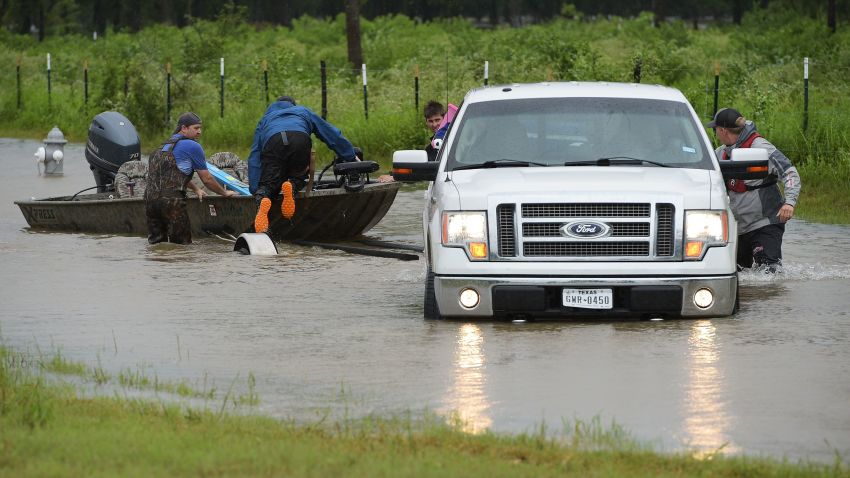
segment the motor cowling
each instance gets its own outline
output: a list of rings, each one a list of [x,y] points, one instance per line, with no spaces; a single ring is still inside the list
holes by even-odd
[[[119,167],[126,162],[141,159],[140,142],[139,136],[133,124],[123,114],[112,111],[106,111],[95,116],[90,125],[85,151],[85,157],[89,163],[97,184],[98,192],[114,191],[114,179]]]

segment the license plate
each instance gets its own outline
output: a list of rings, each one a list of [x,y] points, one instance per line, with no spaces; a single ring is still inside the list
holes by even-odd
[[[611,309],[613,306],[613,295],[611,289],[563,289],[563,305],[566,307],[571,307],[595,309]]]

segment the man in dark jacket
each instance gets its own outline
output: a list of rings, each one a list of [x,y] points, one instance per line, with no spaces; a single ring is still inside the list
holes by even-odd
[[[202,129],[201,119],[194,113],[188,112],[181,115],[171,138],[151,154],[148,164],[147,183],[145,194],[146,217],[149,234],[148,242],[152,244],[166,241],[179,244],[191,244],[191,229],[187,209],[186,189],[191,188],[201,201],[206,193],[192,182],[193,173],[197,173],[202,182],[212,191],[223,196],[235,196],[237,192],[226,190],[219,184],[208,170],[204,152],[197,140],[201,135]]]
[[[306,107],[296,105],[295,100],[288,96],[282,96],[268,107],[256,128],[248,163],[249,187],[258,204],[258,210],[255,220],[255,232],[265,232],[268,228],[269,222],[268,215],[272,201],[280,192],[283,196],[280,213],[287,219],[291,219],[295,212],[295,203],[293,194],[306,184],[312,145],[311,134],[314,134],[345,162],[356,160],[354,147],[342,134],[340,130],[320,117]]]

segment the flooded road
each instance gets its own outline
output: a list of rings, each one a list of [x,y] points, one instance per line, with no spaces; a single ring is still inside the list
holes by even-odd
[[[785,239],[786,274],[778,279],[748,273],[742,277],[740,313],[733,318],[687,321],[579,323],[471,323],[422,320],[424,261],[406,262],[289,245],[276,257],[241,256],[230,251],[230,243],[202,237],[192,246],[149,246],[142,237],[31,233],[13,200],[71,194],[94,184],[80,145],[67,146],[64,177],[38,177],[33,154],[40,142],[0,139],[0,281],[0,335],[6,344],[22,350],[60,351],[70,359],[104,366],[110,373],[141,368],[163,380],[206,379],[222,390],[253,373],[262,413],[310,421],[329,412],[337,417],[429,410],[462,416],[471,430],[532,431],[544,421],[550,430],[561,431],[565,419],[615,421],[639,439],[666,451],[691,448],[832,462],[836,452],[850,461],[850,259],[846,252],[850,228],[791,221]],[[386,219],[368,234],[385,240],[421,243],[422,191],[403,189]]]

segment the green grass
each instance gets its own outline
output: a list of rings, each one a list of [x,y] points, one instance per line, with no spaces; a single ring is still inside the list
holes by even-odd
[[[642,82],[679,88],[704,120],[712,116],[715,63],[720,67],[719,107],[733,106],[755,121],[763,135],[785,153],[803,173],[803,190],[798,215],[815,220],[850,224],[850,208],[832,208],[830,198],[850,197],[850,172],[844,167],[832,170],[831,163],[850,154],[850,100],[846,80],[850,65],[850,28],[830,34],[823,18],[811,18],[786,4],[771,2],[768,10],[756,9],[746,15],[741,26],[718,24],[696,31],[683,22],[673,22],[653,29],[650,16],[588,20],[555,19],[547,23],[516,28],[478,29],[463,19],[444,19],[422,24],[401,15],[362,20],[362,43],[369,74],[369,118],[365,119],[360,78],[347,63],[344,18],[295,20],[292,27],[254,27],[232,12],[213,21],[197,20],[184,29],[159,24],[136,33],[110,32],[95,43],[85,36],[54,36],[39,44],[28,36],[13,35],[0,28],[0,135],[41,139],[57,124],[71,141],[84,142],[92,116],[107,109],[123,112],[139,130],[145,152],[167,137],[179,112],[193,109],[204,119],[203,146],[208,153],[230,150],[246,158],[256,124],[266,107],[262,63],[268,64],[270,98],[287,93],[317,112],[321,111],[319,60],[325,60],[328,68],[328,117],[367,157],[389,167],[393,150],[423,147],[429,137],[420,112],[414,108],[414,70],[420,71],[420,109],[430,98],[459,104],[468,90],[483,85],[483,61],[490,61],[490,84],[552,80],[631,81],[636,59],[642,61]],[[810,57],[809,120],[804,119],[802,58]],[[225,114],[219,117],[219,60],[226,58]],[[166,119],[165,64],[173,67],[171,120]],[[52,93],[48,99],[44,55],[53,54]],[[83,103],[83,62],[89,61],[89,104]],[[17,108],[16,62],[21,61],[22,107]],[[328,164],[333,154],[316,140],[320,164]]]
[[[490,433],[471,435],[461,431],[462,425],[425,412],[419,416],[371,417],[326,422],[304,423],[245,414],[234,415],[216,410],[189,408],[161,401],[116,397],[83,398],[72,388],[47,380],[25,355],[0,346],[0,476],[355,476],[487,476],[554,476],[609,477],[634,476],[672,477],[699,476],[807,476],[850,476],[847,466],[839,457],[833,465],[788,462],[742,456],[726,457],[721,454],[659,453],[636,441],[618,425],[605,426],[598,420],[569,422],[561,434],[552,434],[543,427],[534,432],[515,435]]]
[[[803,186],[800,202],[796,212],[798,216],[809,221],[827,223],[850,224],[850,151],[830,159],[815,160],[807,162],[798,168],[800,172]]]

